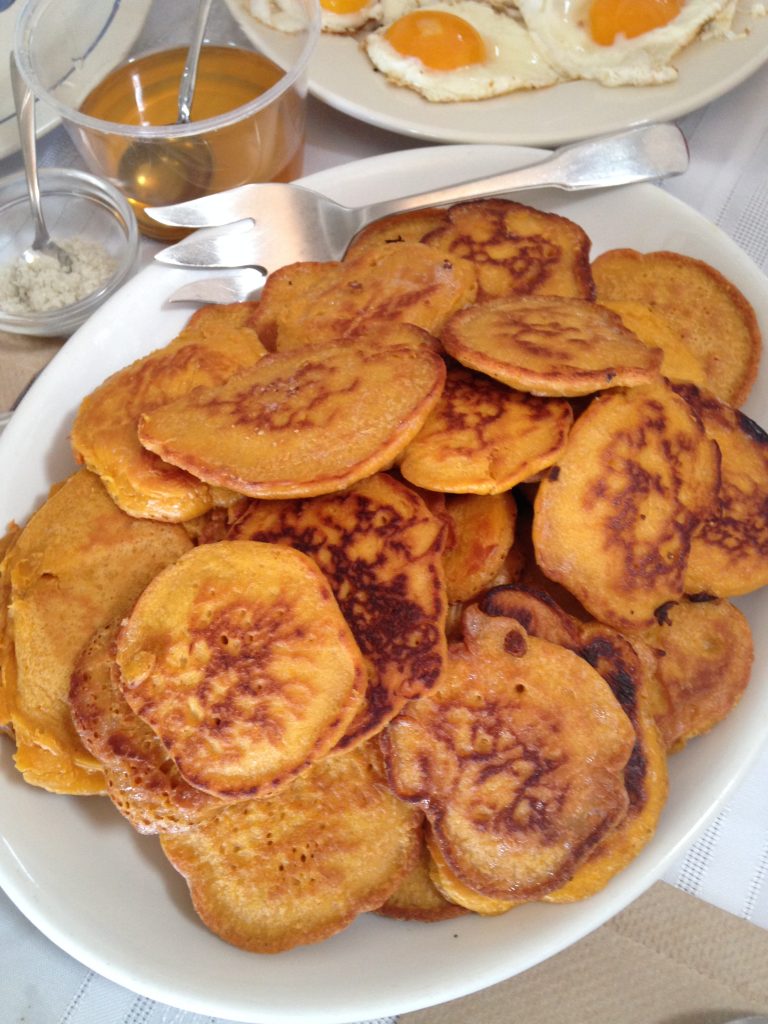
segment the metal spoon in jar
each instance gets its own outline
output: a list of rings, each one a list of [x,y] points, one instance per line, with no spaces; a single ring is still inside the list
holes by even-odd
[[[212,174],[212,160],[208,143],[202,138],[142,141],[131,144],[120,159],[117,173],[132,198],[144,205],[181,201],[202,195]],[[199,59],[212,0],[200,0],[180,82],[176,124],[188,124],[196,82]]]
[[[31,264],[43,257],[53,258],[58,261],[64,270],[71,270],[72,260],[69,254],[50,238],[43,216],[37,168],[36,137],[34,103],[34,96],[19,71],[13,52],[10,58],[11,79],[23,161],[30,205],[34,223],[35,232],[32,244],[20,256],[26,263]]]

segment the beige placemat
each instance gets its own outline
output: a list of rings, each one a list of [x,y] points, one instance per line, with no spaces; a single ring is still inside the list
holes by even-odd
[[[19,394],[36,373],[50,360],[63,344],[64,339],[41,338],[0,331],[0,411],[9,409]]]
[[[401,1015],[398,1024],[721,1024],[739,1015],[768,1014],[768,932],[686,894],[660,881],[622,913],[568,950],[517,977],[474,995],[427,1010]]]

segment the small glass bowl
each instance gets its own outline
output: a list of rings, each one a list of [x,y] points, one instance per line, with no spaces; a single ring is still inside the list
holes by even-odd
[[[60,244],[77,239],[99,244],[113,265],[110,274],[94,292],[75,302],[57,309],[40,312],[14,313],[0,308],[0,328],[9,332],[49,337],[68,337],[108,298],[130,277],[136,267],[139,239],[136,218],[126,199],[111,184],[88,173],[71,169],[41,169],[39,173],[41,200],[44,217],[51,239]],[[33,243],[34,229],[24,174],[17,174],[0,181],[0,266],[13,263]]]

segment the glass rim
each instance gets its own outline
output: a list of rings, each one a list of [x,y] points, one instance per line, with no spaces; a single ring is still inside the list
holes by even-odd
[[[307,70],[310,58],[321,33],[321,17],[319,0],[301,0],[309,16],[304,43],[292,66],[274,85],[254,99],[220,115],[181,124],[175,123],[164,125],[132,125],[96,118],[64,103],[39,82],[29,55],[28,40],[34,28],[33,20],[40,10],[58,0],[27,0],[17,16],[14,45],[14,54],[21,73],[35,96],[54,109],[62,119],[95,132],[121,135],[131,139],[152,140],[190,137],[224,128],[242,121],[267,107],[296,83]],[[113,0],[113,9],[119,5],[122,0]],[[161,52],[153,49],[147,53]]]

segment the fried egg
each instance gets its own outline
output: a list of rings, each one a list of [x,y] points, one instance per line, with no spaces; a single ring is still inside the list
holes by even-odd
[[[453,3],[432,3],[427,6],[415,6],[369,35],[363,45],[373,65],[391,81],[416,91],[433,102],[476,100],[528,88],[538,88],[554,84],[560,77],[535,44],[527,30],[515,19],[477,0],[457,0]]]
[[[518,7],[533,38],[548,58],[562,73],[564,77],[595,80],[607,86],[660,84],[677,79],[677,70],[670,62],[675,55],[697,36],[712,20],[722,16],[728,0],[518,0]]]

